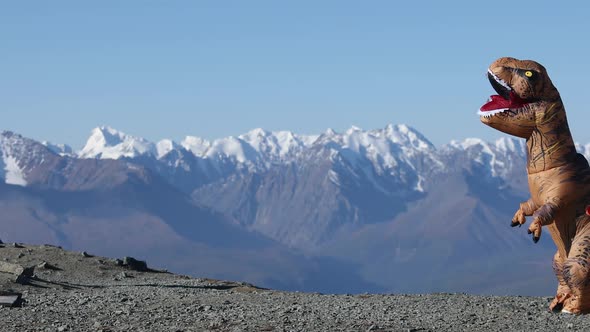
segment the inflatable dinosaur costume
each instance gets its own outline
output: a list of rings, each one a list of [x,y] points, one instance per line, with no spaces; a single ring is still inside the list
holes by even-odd
[[[546,226],[558,249],[553,261],[553,267],[558,280],[557,294],[550,305],[550,309],[555,312],[582,313],[590,313],[590,218],[586,213],[586,207],[590,202],[590,169],[585,158],[576,152],[569,128],[564,107],[558,91],[552,83],[544,67],[536,62],[505,57],[494,61],[488,69],[488,77],[492,86],[498,95],[491,96],[489,101],[480,108],[479,115],[483,123],[502,132],[526,139],[527,147],[527,166],[528,180],[531,198],[521,203],[512,220],[512,226],[519,226],[525,223],[525,216],[533,216],[528,232],[536,243],[541,235],[542,226]]]

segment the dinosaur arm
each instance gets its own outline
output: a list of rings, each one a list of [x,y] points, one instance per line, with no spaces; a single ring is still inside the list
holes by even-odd
[[[532,216],[535,211],[539,208],[533,201],[530,197],[527,201],[520,203],[520,207],[519,208],[512,219],[511,227],[520,226],[526,222],[526,216]]]
[[[528,230],[528,234],[533,234],[533,242],[537,243],[541,235],[541,230],[542,226],[545,226],[550,224],[554,221],[554,217],[558,209],[558,205],[554,203],[546,203],[537,209],[533,214],[533,221],[530,226]]]
[[[520,208],[523,212],[525,216],[531,216],[535,213],[534,212],[540,207],[534,203],[531,197],[526,202],[522,202],[520,205]]]

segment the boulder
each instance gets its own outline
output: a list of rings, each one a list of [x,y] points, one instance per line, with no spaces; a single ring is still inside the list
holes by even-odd
[[[11,263],[4,261],[0,261],[0,273],[5,273],[14,274],[15,278],[14,282],[23,284],[27,283],[28,279],[33,276],[35,266],[27,267],[17,264]]]

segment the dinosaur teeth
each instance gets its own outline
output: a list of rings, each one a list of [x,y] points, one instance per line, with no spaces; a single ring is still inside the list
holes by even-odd
[[[493,77],[496,82],[497,82],[509,91],[513,90],[512,89],[509,85],[495,74],[489,69],[488,68],[488,73]]]
[[[499,109],[495,110],[485,111],[478,110],[477,114],[480,116],[483,116],[488,118],[496,114],[504,112],[505,111],[509,109],[507,108],[503,109]]]

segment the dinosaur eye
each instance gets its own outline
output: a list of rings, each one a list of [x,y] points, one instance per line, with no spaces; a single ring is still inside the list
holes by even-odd
[[[533,72],[531,71],[525,71],[525,76],[529,78],[533,76]]]

